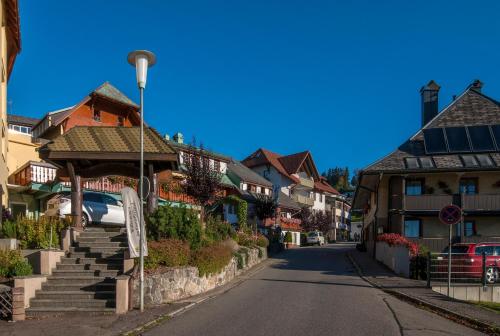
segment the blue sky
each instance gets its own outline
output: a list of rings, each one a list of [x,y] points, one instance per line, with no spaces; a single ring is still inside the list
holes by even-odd
[[[129,1],[121,0],[93,1],[36,1],[20,0],[22,47],[9,82],[9,100],[12,113],[40,117],[49,111],[75,104],[104,81],[109,81],[138,102],[134,70],[126,61],[127,52],[134,49],[148,49],[156,53],[159,63],[150,69],[146,91],[145,119],[162,133],[182,132],[187,140],[194,137],[209,148],[241,160],[260,146],[284,154],[310,149],[320,171],[333,166],[363,167],[389,152],[416,131],[420,124],[419,88],[432,78],[442,86],[439,105],[444,106],[477,77],[485,83],[484,92],[500,100],[500,26],[497,22],[500,1],[482,1],[480,6],[469,1],[275,1],[268,0],[238,1]]]

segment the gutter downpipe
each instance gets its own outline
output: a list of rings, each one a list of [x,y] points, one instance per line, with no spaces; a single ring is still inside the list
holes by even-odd
[[[374,240],[373,243],[373,258],[376,259],[376,242],[378,218],[377,216],[379,207],[378,206],[379,201],[378,198],[380,182],[381,182],[383,175],[383,173],[379,173],[379,180],[375,194],[376,208],[374,216],[373,235]]]

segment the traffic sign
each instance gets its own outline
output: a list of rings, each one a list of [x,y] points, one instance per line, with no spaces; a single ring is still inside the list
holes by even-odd
[[[440,221],[444,224],[452,225],[456,224],[460,222],[462,217],[462,209],[459,207],[455,205],[447,205],[441,209],[439,213],[439,217]]]

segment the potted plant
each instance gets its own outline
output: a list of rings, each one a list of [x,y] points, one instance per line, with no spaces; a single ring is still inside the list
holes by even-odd
[[[292,236],[290,231],[287,231],[284,238],[284,242],[287,249],[289,248],[289,246],[292,242]]]

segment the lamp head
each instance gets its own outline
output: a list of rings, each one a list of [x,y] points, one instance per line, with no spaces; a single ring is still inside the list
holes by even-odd
[[[146,85],[147,75],[147,68],[153,66],[156,62],[156,56],[152,52],[145,50],[137,50],[129,53],[128,56],[128,62],[136,68],[137,83],[140,88],[144,89]]]

